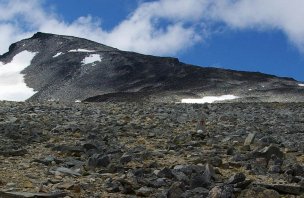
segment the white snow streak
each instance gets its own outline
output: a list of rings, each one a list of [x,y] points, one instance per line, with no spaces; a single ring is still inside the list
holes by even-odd
[[[95,50],[81,49],[74,49],[72,50],[67,51],[69,52],[95,52]]]
[[[231,100],[239,98],[238,96],[230,95],[223,95],[221,96],[207,96],[200,99],[183,99],[182,98],[181,103],[197,103],[201,104],[206,103],[212,103],[218,101]]]
[[[301,87],[304,87],[304,84],[297,84]]]
[[[57,54],[53,56],[53,58],[57,57],[63,54],[62,52],[58,52]]]
[[[101,58],[102,59],[100,55],[98,54],[92,54],[88,56],[83,59],[81,63],[84,64],[89,64],[97,62],[101,62]]]
[[[23,51],[16,55],[15,56],[10,63],[5,64],[1,62],[0,63],[0,100],[21,101],[23,101],[29,98],[36,93],[32,88],[27,87],[26,83],[24,81],[24,74],[21,74],[21,71],[25,69],[26,67],[30,65],[32,60],[37,53],[35,52]]]

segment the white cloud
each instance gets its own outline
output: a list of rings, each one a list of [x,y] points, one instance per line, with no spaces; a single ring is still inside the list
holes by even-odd
[[[243,29],[257,29],[266,31],[275,29],[280,30],[288,37],[291,42],[297,46],[300,50],[304,50],[304,23],[302,22],[304,18],[304,0],[291,0],[293,1],[285,0],[217,0],[213,5],[211,13],[209,11],[210,17],[214,20],[218,20],[224,22],[232,28]]]
[[[1,34],[0,39],[1,44],[0,49],[0,54],[7,51],[9,44],[29,36],[38,31],[70,35],[87,38],[102,43],[124,50],[129,50],[144,53],[158,55],[173,55],[196,44],[202,42],[211,32],[206,31],[217,22],[223,22],[228,29],[248,29],[268,31],[274,29],[281,30],[293,44],[295,44],[299,49],[304,51],[304,25],[302,22],[304,15],[303,9],[304,5],[304,0],[295,0],[291,1],[287,0],[158,0],[145,2],[138,5],[137,9],[112,29],[107,31],[103,29],[99,20],[91,16],[82,16],[70,23],[66,22],[55,13],[50,12],[43,7],[43,1],[39,0],[0,0],[0,30]]]
[[[105,31],[101,26],[99,21],[90,16],[81,16],[72,23],[68,23],[62,20],[54,13],[50,13],[46,11],[40,1],[36,0],[11,0],[0,3],[0,29],[6,29],[7,35],[1,35],[3,44],[0,49],[0,53],[7,51],[8,45],[18,40],[26,35],[30,35],[37,31],[47,32],[61,34],[83,37],[124,50],[129,50],[144,53],[159,55],[166,55],[173,54],[198,42],[203,37],[197,30],[195,25],[187,24],[190,21],[197,20],[201,14],[200,8],[203,1],[198,0],[187,0],[186,4],[184,0],[165,0],[154,2],[140,4],[138,8],[128,17],[110,31]],[[160,27],[159,23],[165,19],[166,25]],[[22,31],[18,28],[21,26],[27,29]],[[10,25],[14,24],[16,26],[5,27],[7,23]],[[196,8],[195,11],[191,11],[192,6]],[[173,2],[176,8],[172,9]],[[182,9],[189,8],[184,12]]]

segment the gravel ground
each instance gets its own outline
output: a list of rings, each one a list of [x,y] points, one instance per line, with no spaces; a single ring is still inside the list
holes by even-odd
[[[99,103],[28,103],[0,102],[0,197],[172,197],[219,197],[303,197],[304,183],[304,103],[238,103],[216,104],[182,104],[115,102]]]

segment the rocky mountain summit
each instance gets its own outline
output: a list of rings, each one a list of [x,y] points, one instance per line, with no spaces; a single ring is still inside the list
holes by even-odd
[[[11,45],[8,52],[0,56],[0,63],[5,65],[17,60],[13,59],[24,52],[31,52],[33,57],[28,65],[22,71],[26,86],[34,90],[33,95],[28,100],[33,101],[47,101],[51,100],[68,101],[130,101],[139,100],[169,102],[179,102],[185,98],[201,98],[205,96],[234,95],[238,97],[238,101],[271,101],[288,102],[303,101],[304,85],[290,78],[280,78],[275,76],[252,72],[243,72],[216,68],[202,67],[181,63],[177,58],[151,56],[130,52],[121,51],[117,49],[84,39],[68,36],[49,34],[38,32],[33,37],[18,42]]]
[[[215,104],[194,104],[114,102],[92,103],[61,103],[57,102],[41,103],[28,103],[0,102],[0,197],[103,197],[151,197],[190,198],[195,197],[226,198],[235,197],[246,198],[250,197],[271,198],[285,197],[289,198],[304,197],[304,138],[303,134],[304,124],[304,103],[237,103]]]

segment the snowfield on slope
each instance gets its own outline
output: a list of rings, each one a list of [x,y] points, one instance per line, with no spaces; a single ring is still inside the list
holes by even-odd
[[[301,87],[304,87],[304,84],[297,84]]]
[[[53,56],[53,58],[57,57],[63,54],[62,52],[58,52],[57,54]]]
[[[181,103],[197,103],[197,104],[212,103],[218,101],[220,101],[231,100],[239,98],[238,96],[230,95],[223,95],[221,96],[206,96],[200,99],[183,99],[182,98]]]
[[[81,63],[84,64],[89,64],[97,62],[101,62],[102,59],[100,55],[98,54],[92,54],[88,56],[83,59]]]
[[[74,49],[72,50],[67,51],[69,52],[95,52],[95,50],[81,49]]]
[[[23,51],[16,55],[15,55],[11,62],[9,63],[3,64],[5,63],[0,62],[0,100],[19,101],[24,101],[29,98],[36,93],[32,88],[27,87],[26,83],[24,81],[24,74],[21,74],[21,70],[22,72],[26,67],[30,65],[32,60],[37,53],[35,52]]]

